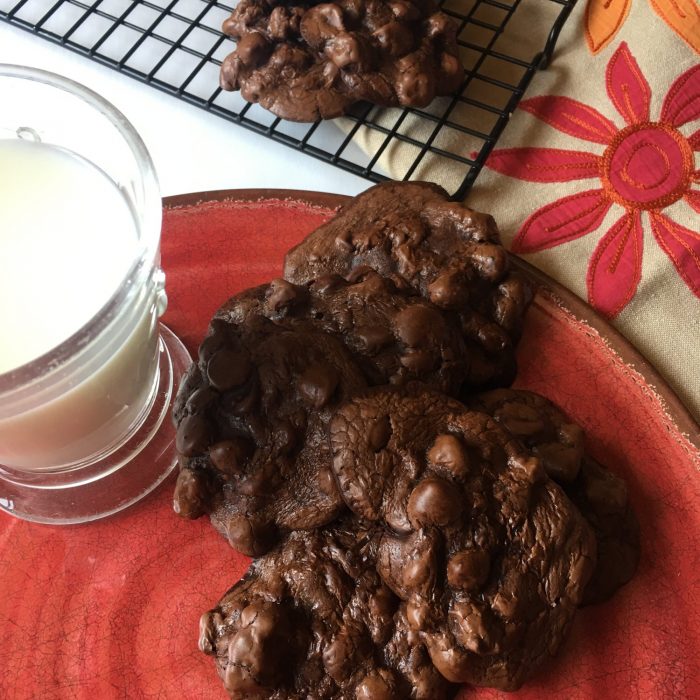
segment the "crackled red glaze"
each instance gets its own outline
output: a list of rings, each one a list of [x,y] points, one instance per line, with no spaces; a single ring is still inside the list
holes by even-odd
[[[181,698],[188,700],[226,698],[211,661],[197,650],[198,619],[244,571],[249,560],[234,552],[205,521],[183,522],[170,509],[171,489],[168,485],[122,515],[86,526],[57,528],[28,524],[0,514],[0,698],[58,700]],[[521,349],[518,385],[539,391],[561,404],[587,431],[590,451],[628,479],[634,504],[642,520],[642,558],[638,575],[609,602],[578,615],[570,638],[559,656],[517,694],[464,690],[464,698],[554,699],[695,698],[700,684],[700,590],[696,584],[700,561],[700,454],[666,415],[652,386],[610,349],[602,337],[546,291],[539,293],[529,313]],[[166,211],[162,247],[170,300],[166,321],[194,351],[214,310],[230,293],[280,274],[284,251],[332,214],[331,210],[296,202],[269,200],[261,202],[213,202]]]

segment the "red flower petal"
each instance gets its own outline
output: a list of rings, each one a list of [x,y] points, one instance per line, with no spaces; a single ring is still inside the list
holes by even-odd
[[[557,246],[587,234],[599,226],[612,203],[604,194],[602,190],[591,190],[563,198],[542,208],[529,217],[514,240],[512,246],[513,253],[531,253]]]
[[[685,195],[685,198],[688,204],[696,211],[700,214],[700,191],[689,190]]]
[[[652,231],[658,243],[671,260],[679,274],[694,294],[700,298],[700,234],[688,229],[673,221],[666,216],[657,212],[650,212]]]
[[[608,62],[606,73],[606,85],[608,94],[612,102],[627,124],[631,124],[648,121],[651,96],[650,87],[636,61],[629,49],[627,43],[623,41]]]
[[[556,149],[523,147],[523,148],[500,149],[492,152],[487,162],[488,167],[502,174],[530,182],[564,182],[574,180],[591,178],[600,176],[601,166],[601,157],[593,153]]]
[[[691,135],[688,139],[689,144],[694,151],[700,151],[700,129],[699,129]]]
[[[541,96],[526,100],[520,103],[520,108],[529,112],[548,124],[561,131],[584,140],[607,145],[618,130],[613,123],[594,108],[570,98],[561,96]]]
[[[643,235],[640,212],[628,212],[614,224],[598,243],[591,259],[587,275],[588,296],[590,303],[604,315],[610,318],[617,316],[633,297],[636,292],[641,276]]]
[[[700,117],[700,62],[680,75],[671,86],[664,100],[661,115],[661,121],[677,127]]]

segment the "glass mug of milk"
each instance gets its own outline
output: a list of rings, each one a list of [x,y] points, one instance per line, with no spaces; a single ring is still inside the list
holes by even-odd
[[[157,320],[167,306],[159,250],[162,206],[152,162],[141,139],[123,115],[95,93],[71,81],[44,71],[0,64],[0,508],[20,518],[47,523],[76,523],[96,519],[123,509],[152,491],[175,466],[174,433],[168,412],[180,378],[190,359],[179,340]]]

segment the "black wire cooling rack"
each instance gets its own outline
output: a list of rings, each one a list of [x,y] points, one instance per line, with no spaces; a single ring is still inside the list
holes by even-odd
[[[559,33],[577,0],[442,0],[442,9],[460,24],[459,47],[467,71],[460,93],[451,98],[439,98],[427,109],[381,109],[359,102],[344,119],[306,125],[285,121],[242,99],[239,93],[227,93],[218,88],[218,72],[222,59],[235,47],[232,41],[221,34],[220,26],[235,4],[209,0],[0,0],[0,19],[56,43],[269,138],[375,182],[387,179],[434,179],[429,173],[448,173],[454,199],[462,199],[474,181],[536,71],[549,64]],[[530,42],[536,30],[543,36],[536,52],[529,56],[519,55],[518,46]],[[545,5],[549,12],[533,24],[523,12],[529,2],[538,4],[538,13]]]

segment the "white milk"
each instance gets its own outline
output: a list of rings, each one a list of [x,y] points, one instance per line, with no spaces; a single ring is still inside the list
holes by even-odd
[[[92,318],[114,293],[127,273],[136,253],[138,238],[135,221],[126,200],[110,180],[96,168],[68,152],[39,143],[15,139],[0,141],[0,326],[3,340],[0,344],[0,373],[25,364],[60,344]]]
[[[121,192],[98,168],[69,152],[36,142],[14,139],[0,141],[0,373],[19,367],[56,347],[86,324],[117,291],[138,253],[138,233],[133,214]],[[153,304],[148,303],[126,341],[98,361],[91,376],[53,400],[9,416],[0,411],[0,464],[26,469],[45,468],[82,460],[119,440],[144,407],[153,384],[157,359],[157,334]]]

